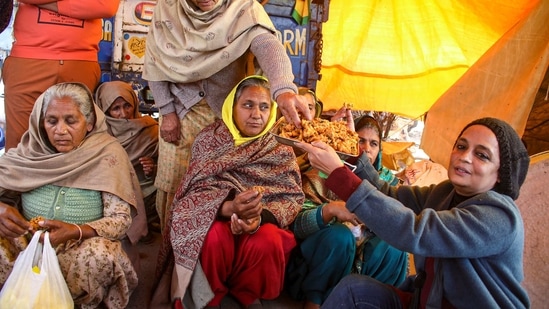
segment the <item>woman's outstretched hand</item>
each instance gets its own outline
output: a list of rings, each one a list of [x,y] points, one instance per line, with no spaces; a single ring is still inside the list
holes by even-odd
[[[319,141],[315,141],[310,144],[303,142],[299,142],[295,143],[295,146],[307,152],[308,152],[308,158],[312,166],[327,175],[331,175],[332,171],[344,165],[338,155],[332,147],[323,142]]]
[[[313,115],[311,115],[308,105],[307,99],[305,96],[296,94],[292,92],[286,92],[279,95],[276,99],[279,108],[282,114],[288,122],[293,123],[296,127],[301,128],[301,124],[300,113],[306,120],[312,120]]]
[[[349,108],[349,107],[345,105],[337,111],[331,118],[330,121],[333,122],[338,121],[342,121],[342,120],[346,121],[347,128],[352,131],[355,131],[354,121],[351,108]]]

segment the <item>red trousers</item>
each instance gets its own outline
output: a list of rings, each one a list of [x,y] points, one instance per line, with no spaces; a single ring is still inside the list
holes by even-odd
[[[283,230],[272,224],[263,224],[255,234],[233,235],[230,230],[229,222],[215,221],[206,237],[201,254],[201,263],[206,276],[215,296],[209,305],[214,306],[219,305],[224,297],[229,293],[245,306],[249,305],[258,299],[274,299],[278,297],[283,289],[285,269],[292,249],[297,245],[295,239],[291,231]]]

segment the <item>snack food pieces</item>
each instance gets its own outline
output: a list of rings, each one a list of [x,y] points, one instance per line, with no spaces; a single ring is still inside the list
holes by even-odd
[[[259,193],[257,194],[261,194],[265,191],[264,187],[260,186],[254,186],[251,188]]]
[[[357,133],[348,129],[345,121],[339,121],[331,122],[327,120],[319,118],[315,118],[312,120],[301,120],[302,129],[298,129],[294,124],[289,123],[282,119],[278,127],[278,132],[274,132],[281,137],[302,141],[309,143],[316,141],[322,141],[329,145],[337,151],[346,154],[355,156],[359,154],[358,145],[359,138]]]
[[[353,107],[353,103],[350,103],[344,102],[343,105],[344,108],[348,109],[352,109]]]
[[[29,221],[34,231],[35,230],[43,229],[45,229],[38,224],[38,223],[45,220],[45,218],[41,216],[36,216]]]

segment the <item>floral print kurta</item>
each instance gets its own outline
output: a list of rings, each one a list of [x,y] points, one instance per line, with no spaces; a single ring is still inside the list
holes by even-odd
[[[127,230],[131,223],[130,205],[113,194],[102,192],[103,207],[103,218],[86,224],[92,227],[99,236],[86,239],[79,243],[69,241],[68,243],[57,246],[56,250],[60,266],[76,305],[82,308],[95,308],[101,305],[108,308],[125,308],[128,304],[131,293],[137,285],[138,279],[130,260],[122,248],[120,239],[124,237]],[[20,251],[24,250],[30,239],[29,235],[13,239],[0,238],[0,281],[2,285],[6,280]]]

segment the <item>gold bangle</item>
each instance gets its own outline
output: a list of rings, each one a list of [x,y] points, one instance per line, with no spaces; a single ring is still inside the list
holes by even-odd
[[[74,225],[78,228],[79,232],[79,237],[77,241],[78,242],[80,242],[82,240],[83,234],[82,230],[80,226],[74,223],[71,223]]]

